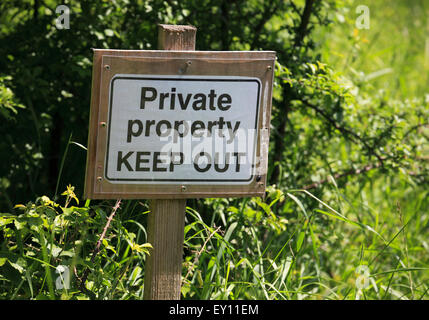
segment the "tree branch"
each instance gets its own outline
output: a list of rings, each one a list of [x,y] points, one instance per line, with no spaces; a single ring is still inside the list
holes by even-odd
[[[39,0],[34,0],[33,7],[33,18],[37,23],[38,19],[38,15],[39,5]]]
[[[410,128],[404,135],[402,139],[403,140],[407,138],[410,133],[411,135],[411,132],[418,129],[422,127],[429,127],[429,122],[423,122],[425,123],[421,123]]]
[[[256,47],[258,40],[259,37],[263,27],[266,23],[274,14],[276,12],[281,1],[278,1],[275,5],[271,5],[273,4],[269,0],[267,6],[265,1],[264,4],[264,10],[262,14],[261,20],[258,23],[253,29],[253,39],[251,45],[251,47],[252,51]]]
[[[357,175],[365,173],[374,169],[377,169],[383,166],[380,164],[382,163],[378,162],[377,163],[365,165],[365,166],[359,169],[350,169],[345,171],[341,173],[334,174],[333,177],[336,180],[345,177],[353,175]],[[301,188],[301,189],[306,190],[314,189],[330,181],[330,180],[331,179],[327,178],[307,185]],[[408,171],[407,174],[411,176],[419,176],[420,174],[416,172],[412,171]],[[417,157],[418,160],[427,161],[429,161],[429,157]],[[382,158],[383,160],[386,158]]]
[[[367,165],[362,168],[358,169],[351,169],[341,173],[338,173],[334,175],[333,176],[335,180],[348,176],[353,175],[357,175],[368,172],[369,171],[378,168],[382,167],[381,166],[380,162],[375,163],[377,164],[371,164]],[[330,180],[331,179],[328,178],[321,180],[305,186],[300,189],[308,190],[316,188],[330,181]]]
[[[190,275],[198,261],[206,246],[209,240],[219,231],[221,227],[217,227],[208,237],[205,241],[203,245],[199,251],[197,252],[193,262],[192,263],[192,267],[189,267],[186,275],[182,280],[182,285],[185,283],[189,275]]]
[[[344,136],[349,137],[350,140],[356,143],[360,142],[367,149],[369,153],[370,154],[374,155],[379,161],[380,165],[384,166],[383,159],[377,152],[375,152],[374,148],[369,145],[365,140],[365,139],[361,137],[357,134],[351,130],[347,128],[341,126],[321,109],[307,101],[302,99],[303,100],[300,100],[304,105],[312,109],[322,116],[326,120],[336,129],[340,131]],[[350,138],[351,135],[352,138]]]
[[[316,0],[306,0],[304,10],[302,14],[301,15],[301,22],[299,26],[297,31],[295,40],[294,47],[298,47],[301,46],[303,40],[306,35],[308,26],[310,21],[310,18],[312,13],[313,5],[315,1]]]
[[[114,206],[105,226],[104,226],[102,234],[100,236],[96,246],[92,254],[91,261],[91,263],[94,263],[96,255],[98,254],[100,250],[101,244],[104,238],[112,220],[116,213],[121,203],[121,201],[119,198],[116,202],[115,206]],[[86,281],[90,271],[88,267],[84,273],[84,274],[81,279],[81,283],[80,286],[82,290],[86,291],[85,284]]]

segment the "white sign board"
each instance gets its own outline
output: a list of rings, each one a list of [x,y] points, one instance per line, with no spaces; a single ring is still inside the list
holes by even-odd
[[[173,76],[117,74],[110,80],[107,132],[107,146],[104,177],[111,183],[130,184],[175,184],[179,181],[188,184],[249,184],[253,178],[255,168],[261,83],[258,78],[238,76]]]
[[[184,51],[95,49],[94,54],[85,185],[84,196],[90,199],[178,199],[191,198],[264,196],[268,169],[268,158],[272,93],[275,62],[275,51]]]

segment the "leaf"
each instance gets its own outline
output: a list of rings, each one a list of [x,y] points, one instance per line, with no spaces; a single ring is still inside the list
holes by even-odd
[[[296,245],[296,251],[299,252],[302,246],[305,236],[306,232],[305,231],[301,231],[298,236],[297,242]]]
[[[63,195],[67,196],[67,202],[69,198],[74,199],[79,205],[79,201],[74,192],[75,187],[68,185],[66,191],[60,194]]]
[[[131,246],[132,250],[134,250],[140,253],[144,253],[149,255],[150,254],[149,250],[146,249],[151,248],[153,248],[151,244],[149,243],[145,243],[140,245],[133,243]]]
[[[319,209],[315,209],[314,211],[318,212],[333,218],[336,219],[340,220],[344,222],[349,223],[356,226],[360,227],[361,226],[357,223],[346,218],[345,217],[330,213],[326,211]]]
[[[20,257],[15,261],[17,262],[13,262],[9,260],[7,260],[11,266],[17,270],[21,273],[23,273],[25,271],[25,267],[27,266],[25,259],[24,259]]]
[[[51,250],[50,245],[47,246],[47,247],[49,250],[52,256],[52,257],[57,258],[61,252],[62,250],[61,248],[55,245],[54,244],[52,249]]]
[[[233,206],[229,206],[231,207],[228,207],[227,211],[230,212],[235,213],[235,214],[239,213],[239,209]]]
[[[385,68],[371,73],[367,75],[364,77],[364,81],[368,81],[379,77],[393,72],[395,71],[391,68]]]
[[[259,207],[263,209],[266,214],[275,218],[275,216],[271,210],[270,206],[267,204],[263,202],[258,198],[255,198],[255,201]]]
[[[110,37],[114,36],[114,31],[110,29],[105,29],[104,32],[106,36]]]
[[[16,217],[14,216],[10,218],[0,217],[0,227],[7,225],[11,223],[15,220]]]
[[[306,220],[302,228],[301,227],[301,231],[298,236],[296,248],[297,252],[299,252],[301,248],[305,238],[306,232],[308,225],[309,220]]]
[[[290,256],[286,257],[286,262],[283,266],[283,269],[281,277],[281,283],[284,284],[287,276],[289,274],[292,264],[293,260]]]
[[[74,141],[70,141],[71,144],[74,144],[87,151],[87,147],[86,147],[83,145],[79,143]]]
[[[313,74],[314,74],[316,73],[318,68],[317,67],[315,64],[310,63],[306,64],[309,66]]]
[[[299,207],[303,212],[303,213],[307,220],[308,218],[308,216],[306,211],[302,203],[298,198],[293,195],[289,193],[286,194],[290,197],[290,198],[296,202]]]
[[[25,227],[27,223],[25,220],[21,219],[15,219],[14,222],[14,224],[17,230],[23,230]]]
[[[49,296],[46,295],[42,293],[38,294],[35,298],[35,300],[50,300]]]
[[[0,268],[2,266],[8,261],[7,258],[0,258]]]
[[[200,287],[203,287],[204,283],[203,279],[202,278],[201,270],[197,270],[196,273],[198,283]]]
[[[69,251],[64,250],[66,251],[62,251],[59,256],[61,256],[74,257],[75,256],[75,252],[73,251],[67,250]]]
[[[371,274],[371,276],[375,276],[387,274],[399,272],[403,272],[420,271],[425,271],[429,270],[429,268],[421,267],[411,267],[407,268],[400,268],[392,270],[385,271],[377,273]]]

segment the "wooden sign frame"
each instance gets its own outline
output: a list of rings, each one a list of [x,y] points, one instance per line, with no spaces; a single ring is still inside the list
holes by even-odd
[[[270,124],[273,77],[275,58],[275,51],[202,51],[126,50],[94,49],[94,56],[91,106],[84,197],[92,199],[177,199],[215,197],[232,197],[263,196],[265,192]],[[118,74],[220,76],[254,77],[259,79],[262,87],[259,99],[258,136],[256,155],[258,159],[255,174],[249,184],[243,185],[191,184],[179,181],[173,184],[131,184],[111,183],[105,179],[105,161],[106,157],[109,108],[109,86],[112,78]]]

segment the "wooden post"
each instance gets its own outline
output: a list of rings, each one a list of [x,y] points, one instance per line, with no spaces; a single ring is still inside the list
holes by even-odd
[[[148,242],[152,244],[153,248],[147,258],[145,267],[144,300],[179,300],[181,293],[182,260],[183,250],[184,232],[186,199],[167,199],[165,200],[151,200],[150,205],[150,210],[147,229],[148,235]],[[163,50],[193,51],[195,48],[196,28],[191,26],[167,25],[159,25],[158,32],[158,49]]]

